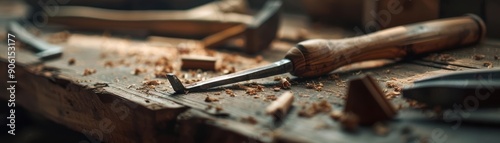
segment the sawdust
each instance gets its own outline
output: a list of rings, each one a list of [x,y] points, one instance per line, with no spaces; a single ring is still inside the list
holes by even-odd
[[[475,60],[482,60],[487,56],[480,54],[476,54],[471,57]]]

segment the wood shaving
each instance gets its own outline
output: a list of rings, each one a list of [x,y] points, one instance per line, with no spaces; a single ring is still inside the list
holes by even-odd
[[[354,131],[358,128],[359,124],[359,118],[356,114],[348,112],[348,113],[341,114],[343,115],[339,118],[340,125],[341,123],[342,128],[348,131]]]
[[[325,100],[321,100],[321,101],[314,103],[313,103],[309,106],[302,106],[302,108],[299,112],[298,115],[302,117],[311,117],[317,114],[318,113],[327,113],[331,111],[332,110],[332,106]]]
[[[440,54],[439,56],[439,60],[444,62],[455,61],[456,59],[450,55],[448,54]]]
[[[379,122],[375,123],[372,127],[372,128],[376,135],[382,136],[386,136],[389,132],[389,128],[385,125]]]
[[[390,82],[386,82],[386,87],[389,88],[394,88],[399,87],[396,83],[392,82],[388,81]]]
[[[334,110],[336,111],[332,111],[330,114],[330,118],[332,118],[334,120],[338,121],[342,115],[342,112],[338,110]]]
[[[321,91],[324,85],[320,82],[318,83],[313,83],[315,82],[311,83],[306,83],[306,88],[313,89],[315,89],[317,91]]]
[[[225,93],[229,95],[231,96],[229,97],[235,97],[236,96],[234,92],[230,89],[225,89]]]
[[[242,122],[249,123],[253,125],[257,124],[258,122],[254,117],[250,116],[243,118],[241,118],[241,120]]]
[[[263,61],[263,57],[260,55],[256,56],[255,59],[256,63],[261,63]]]
[[[472,58],[475,60],[481,60],[485,58],[487,56],[480,54],[475,54]]]
[[[113,67],[114,65],[112,61],[107,61],[104,63],[104,67]]]
[[[281,90],[281,88],[279,87],[273,87],[273,91],[277,91],[276,92]]]
[[[142,82],[144,86],[145,85],[159,85],[164,83],[158,80],[147,80]]]
[[[329,79],[338,80],[340,79],[340,75],[337,73],[333,74],[332,73],[329,77],[331,78]]]
[[[493,63],[491,62],[485,62],[484,61],[483,66],[489,68],[493,68]]]
[[[84,70],[82,75],[85,76],[91,75],[97,72],[96,71],[95,69],[87,68],[85,69]]]
[[[74,58],[70,58],[68,61],[68,65],[74,65],[76,61]]]
[[[273,95],[268,95],[268,97],[267,95],[265,99],[272,101],[275,101],[277,98],[277,96]]]
[[[207,102],[214,102],[219,101],[219,99],[214,97],[209,97],[211,96],[207,95],[204,101]]]
[[[281,78],[280,82],[281,84],[281,88],[285,89],[289,89],[291,86],[291,84],[287,78]]]
[[[216,112],[219,112],[223,110],[223,108],[219,105],[218,104],[215,108]],[[218,99],[217,100],[218,102]]]
[[[131,70],[131,74],[136,75],[140,75],[138,74],[145,73],[147,70],[144,68],[135,68],[132,72]]]

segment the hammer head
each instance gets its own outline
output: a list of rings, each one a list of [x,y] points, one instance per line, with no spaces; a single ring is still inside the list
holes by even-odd
[[[245,40],[246,51],[249,53],[256,53],[264,49],[269,47],[270,43],[273,41],[277,34],[279,28],[280,22],[280,17],[279,13],[281,8],[282,3],[281,0],[268,0],[265,5],[256,15],[253,21],[247,27],[245,34],[246,42]]]

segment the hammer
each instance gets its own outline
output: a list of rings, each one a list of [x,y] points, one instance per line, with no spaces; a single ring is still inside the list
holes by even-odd
[[[294,76],[303,77],[315,77],[327,74],[340,67],[351,63],[369,60],[389,58],[397,58],[436,51],[451,48],[478,43],[483,39],[486,32],[486,28],[483,21],[478,17],[474,15],[466,15],[468,16],[457,17],[431,21],[396,27],[361,36],[349,38],[332,40],[320,39],[309,40],[298,43],[296,46],[289,50],[284,59],[266,66],[217,77],[191,84],[185,87],[176,76],[168,73],[167,77],[176,93],[184,93],[205,90],[214,87],[231,83],[253,79],[261,78],[289,72]]]

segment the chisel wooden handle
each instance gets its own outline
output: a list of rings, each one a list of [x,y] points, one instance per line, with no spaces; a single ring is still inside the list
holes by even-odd
[[[474,15],[468,15],[466,16],[437,20],[396,27],[361,36],[343,39],[328,40],[324,39],[317,39],[304,41],[299,43],[287,53],[286,58],[291,60],[293,64],[293,70],[291,74],[301,77],[313,77],[326,74],[340,67],[351,63],[375,59],[396,58],[451,48],[478,43],[484,36],[486,32],[486,28],[483,21],[478,17]]]

